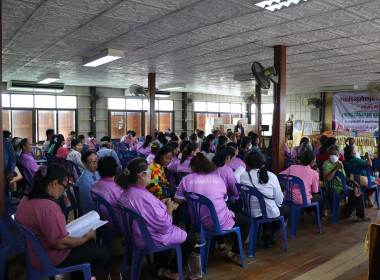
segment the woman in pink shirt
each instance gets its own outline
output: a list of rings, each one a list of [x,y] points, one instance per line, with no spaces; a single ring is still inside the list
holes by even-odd
[[[151,147],[150,145],[152,141],[152,136],[150,135],[146,135],[145,140],[146,141],[137,144],[132,147],[131,146],[131,151],[134,152],[143,154],[147,156],[151,153]]]
[[[115,183],[114,179],[116,174],[118,170],[118,165],[115,159],[111,156],[106,156],[98,159],[98,171],[101,178],[94,183],[91,188],[91,191],[101,196],[110,203],[118,219],[121,224],[118,205],[118,201],[123,191],[119,185]],[[106,226],[112,229],[113,227],[111,218],[108,214],[108,212],[102,205],[100,208],[100,214],[105,214],[100,218],[110,221]]]
[[[116,181],[124,190],[119,200],[122,205],[136,212],[141,215],[145,222],[148,230],[154,242],[158,246],[166,246],[174,244],[181,244],[182,258],[183,264],[186,264],[188,257],[193,250],[196,242],[194,234],[188,233],[177,227],[172,224],[173,211],[177,206],[169,199],[159,200],[148,191],[144,186],[149,186],[151,178],[151,171],[146,160],[142,158],[135,158],[130,161],[125,169],[119,176]],[[173,258],[168,268],[166,268],[170,257],[170,251],[156,253],[160,268],[158,272],[158,276],[165,276],[172,279],[178,279],[176,257]],[[144,248],[145,244],[140,231],[135,229],[134,232],[134,239],[135,245],[139,248]]]
[[[190,173],[192,172],[190,166],[190,160],[199,152],[199,148],[198,144],[200,143],[194,143],[190,142],[184,149],[182,153],[182,156],[178,165],[177,172],[183,172]]]
[[[151,149],[150,153],[146,159],[149,165],[151,164],[154,159],[156,155],[156,154],[160,148],[160,143],[156,141],[155,141],[150,144]]]
[[[61,196],[67,187],[68,183],[69,172],[61,165],[57,164],[51,164],[47,167],[41,165],[36,173],[31,190],[21,201],[16,212],[16,220],[35,234],[46,254],[54,266],[61,268],[90,262],[93,277],[97,275],[105,266],[108,262],[109,256],[109,249],[102,245],[96,244],[92,238],[95,231],[91,229],[88,233],[79,238],[69,236],[67,231],[65,218],[59,206],[55,201]],[[35,254],[30,254],[32,264],[36,269],[41,270],[41,265],[39,260]],[[76,272],[72,279],[82,279],[82,272]]]
[[[323,205],[321,195],[317,192],[319,192],[319,176],[318,172],[312,169],[316,162],[315,155],[314,151],[306,150],[299,159],[300,165],[292,165],[279,174],[289,175],[293,175],[299,177],[303,181],[305,188],[307,203],[318,202],[321,219],[326,215]],[[298,186],[294,186],[292,195],[293,199],[293,203],[300,205],[303,203],[302,199],[302,195],[300,190]],[[287,196],[286,190],[284,197],[288,197]]]
[[[235,149],[231,147],[227,146],[221,146],[216,152],[214,156],[212,162],[216,165],[217,169],[215,173],[219,175],[223,180],[227,188],[227,193],[228,197],[232,204],[239,198],[239,194],[236,185],[237,181],[234,173],[232,169],[229,165],[232,159],[235,155]]]
[[[235,149],[235,154],[232,159],[230,164],[228,165],[235,171],[240,167],[244,168],[244,170],[246,169],[246,165],[243,160],[242,161],[239,157],[238,159],[237,156],[239,153],[239,149],[237,144],[233,142],[231,142],[226,145]]]
[[[178,165],[180,161],[179,157],[178,159],[179,151],[179,146],[178,142],[173,142],[169,141],[167,145],[167,146],[171,147],[173,151],[173,155],[170,163],[167,167],[167,171],[168,175],[167,178],[170,183],[174,185],[177,185],[179,180],[178,181],[177,171]]]
[[[88,149],[92,150],[96,150],[95,149],[96,144],[98,144],[98,142],[96,138],[94,137],[94,133],[92,132],[88,132],[88,138],[87,138],[85,143],[88,147]]]
[[[30,139],[26,138],[25,138],[21,140],[20,145],[22,151],[21,155],[17,158],[17,163],[21,165],[26,169],[28,170],[32,177],[33,178],[36,172],[39,168],[39,166],[36,162],[33,157],[30,153],[32,152],[33,148],[32,144]],[[28,182],[31,183],[33,182]]]
[[[241,212],[235,213],[229,210],[225,201],[227,194],[227,189],[221,177],[214,173],[216,169],[215,165],[205,157],[202,153],[199,153],[191,159],[190,164],[192,171],[188,176],[184,177],[178,187],[175,197],[175,201],[180,204],[186,201],[184,192],[194,192],[203,195],[211,200],[215,208],[219,221],[222,230],[228,230],[235,226],[240,226],[241,238],[243,245],[249,233],[251,223],[249,218],[243,215]],[[208,210],[201,208],[201,213],[202,225],[206,230],[213,231],[213,226],[212,219]],[[237,236],[235,235],[235,240],[232,248],[230,252],[228,252],[228,256],[232,261],[237,262],[238,256],[240,254]]]
[[[57,134],[54,139],[54,141],[55,145],[53,149],[52,154],[59,158],[66,158],[69,153],[69,151],[68,149],[64,147],[64,138],[62,134]],[[70,144],[71,146],[71,141]]]

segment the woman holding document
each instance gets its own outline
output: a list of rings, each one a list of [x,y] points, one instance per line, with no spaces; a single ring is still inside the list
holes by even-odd
[[[63,193],[67,189],[69,173],[64,167],[58,164],[52,164],[47,167],[41,166],[35,175],[32,187],[28,194],[21,200],[16,213],[16,220],[34,233],[51,261],[56,267],[61,268],[83,263],[90,262],[93,277],[100,272],[103,267],[107,264],[109,257],[109,252],[107,247],[100,245],[94,243],[92,238],[94,234],[94,230],[92,229],[81,237],[73,237],[69,235],[66,225],[65,218],[58,204],[53,200],[57,200]],[[33,254],[31,258],[33,266],[37,269],[42,269],[37,256]],[[73,279],[81,279],[82,273],[78,271],[79,275],[75,275]]]

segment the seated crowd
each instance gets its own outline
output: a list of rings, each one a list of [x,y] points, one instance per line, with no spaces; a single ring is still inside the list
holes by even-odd
[[[272,219],[283,216],[286,222],[290,218],[291,207],[284,201],[289,195],[280,184],[276,175],[267,169],[265,158],[271,155],[271,144],[264,155],[259,149],[259,136],[251,131],[246,137],[243,127],[224,135],[217,130],[206,136],[200,129],[191,134],[183,132],[178,136],[170,132],[148,135],[143,139],[137,139],[135,131],[128,131],[120,142],[126,144],[126,154],[133,155],[126,163],[122,152],[115,151],[110,137],[104,136],[99,143],[90,131],[87,138],[72,131],[67,138],[51,129],[46,130],[46,140],[42,146],[42,153],[58,159],[57,163],[39,165],[33,156],[33,146],[30,139],[12,138],[9,132],[4,131],[4,168],[8,182],[15,177],[15,164],[31,174],[30,188],[24,192],[16,212],[16,220],[35,234],[54,266],[60,268],[82,263],[89,262],[93,276],[101,272],[109,260],[109,248],[94,242],[94,229],[80,238],[68,236],[65,219],[60,206],[56,202],[68,188],[70,177],[74,176],[79,192],[79,214],[83,215],[96,209],[91,192],[103,197],[112,207],[121,225],[124,218],[120,213],[119,204],[139,214],[143,218],[156,247],[180,244],[182,253],[182,261],[185,265],[197,242],[196,234],[182,229],[178,221],[187,202],[187,193],[196,193],[209,199],[214,207],[222,230],[228,230],[239,226],[243,245],[249,235],[252,218],[261,218],[262,214],[258,199],[252,196],[250,200],[251,218],[242,212],[242,202],[239,198],[238,183],[257,189],[262,194],[265,204],[267,218]],[[342,181],[335,176],[338,170],[344,174],[347,185],[348,200],[341,209],[340,217],[350,217],[355,209],[357,219],[370,220],[365,214],[365,206],[372,207],[373,188],[362,193],[360,184],[345,172],[344,164],[371,168],[372,162],[367,152],[362,160],[355,149],[353,138],[349,139],[342,155],[335,137],[321,136],[321,146],[313,150],[308,137],[301,138],[300,145],[290,150],[285,143],[285,156],[293,158],[295,163],[279,174],[299,177],[303,182],[308,204],[317,202],[319,206],[319,219],[324,222],[329,214],[325,208],[324,198],[320,193],[320,181],[324,181],[323,187],[326,194],[328,182],[334,179],[334,192],[339,195],[344,191]],[[167,251],[156,253],[158,275],[173,279],[178,279],[177,259]],[[281,222],[277,220],[262,225],[262,239],[265,247],[270,248],[276,244],[274,236],[281,226]],[[210,212],[202,207],[200,217],[203,228],[208,231],[215,231]],[[240,251],[237,235],[227,256],[232,262],[238,263]],[[295,185],[291,192],[292,204],[303,205],[301,186]],[[176,190],[171,197],[165,197],[161,183],[169,183],[175,186]],[[133,231],[135,247],[144,248],[144,241],[139,231]],[[77,166],[79,171],[73,175],[61,163],[69,161]],[[216,240],[219,248],[225,248],[224,238],[218,236]],[[38,259],[34,254],[31,258],[35,268],[41,268]],[[376,184],[379,179],[371,177],[371,182]],[[107,214],[101,218],[112,222]],[[105,226],[112,228],[111,222]],[[322,170],[325,177],[320,178]],[[190,210],[191,223],[193,218]]]

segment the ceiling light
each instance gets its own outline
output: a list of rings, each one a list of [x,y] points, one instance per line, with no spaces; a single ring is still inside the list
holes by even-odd
[[[96,67],[103,64],[122,58],[124,54],[123,50],[110,49],[106,49],[90,57],[84,58],[83,61],[83,66],[92,67]]]
[[[59,80],[59,74],[48,74],[43,76],[42,76],[38,79],[38,83],[41,84],[49,84],[58,80]]]
[[[290,6],[299,4],[305,2],[307,2],[307,0],[267,0],[254,4],[262,8],[272,11],[279,10],[285,7],[289,7]]]
[[[172,90],[186,88],[186,84],[184,83],[179,83],[177,84],[169,84],[163,85],[158,87],[159,90]]]

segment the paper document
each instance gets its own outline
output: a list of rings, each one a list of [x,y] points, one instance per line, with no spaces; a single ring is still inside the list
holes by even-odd
[[[100,220],[100,218],[99,214],[95,211],[92,211],[66,225],[67,231],[71,237],[81,237],[86,234],[92,229],[96,229],[102,226],[107,223],[109,222]]]

